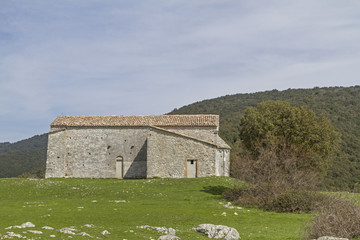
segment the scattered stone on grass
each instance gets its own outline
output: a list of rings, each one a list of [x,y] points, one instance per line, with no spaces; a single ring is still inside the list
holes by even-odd
[[[78,231],[76,229],[72,228],[63,228],[59,230],[61,232],[65,234],[75,235],[76,233],[73,231]]]
[[[36,226],[30,222],[27,222],[23,224],[22,223],[21,228],[31,228]]]
[[[108,201],[111,202],[120,203],[124,203],[127,201],[125,200],[114,200],[112,201]]]
[[[91,238],[95,238],[89,234],[85,232],[79,232],[75,227],[71,226],[72,227],[67,227],[57,230],[58,231],[64,234],[68,234],[67,238],[74,238],[71,236],[77,235],[86,237]],[[4,239],[23,238],[28,238],[24,235],[22,235],[12,232],[7,232],[7,235],[1,235],[0,233],[0,239]],[[32,227],[36,226],[30,222],[28,222],[18,226],[11,226],[6,229],[9,229],[16,228],[16,229]],[[22,232],[25,234],[29,233],[36,234],[43,234],[43,232],[38,230],[26,230]],[[43,226],[42,229],[49,230],[56,230],[52,227],[48,226]],[[82,227],[93,228],[96,226],[93,224],[86,224]],[[105,230],[100,234],[105,235],[110,234],[110,232],[106,230]],[[57,236],[53,234],[48,237],[54,238]]]
[[[4,228],[7,230],[18,228],[22,228],[20,226],[16,225],[15,226],[11,226]]]
[[[42,229],[50,230],[54,230],[54,228],[52,227],[47,226],[43,226]]]
[[[10,239],[15,237],[18,238],[23,238],[23,236],[19,234],[17,234],[13,232],[7,232],[7,235],[2,236],[1,239]]]
[[[157,231],[161,233],[162,233],[169,235],[173,235],[173,237],[176,233],[175,229],[174,229],[170,227],[171,228],[161,227],[153,227],[148,225],[144,225],[142,226],[137,226],[137,228],[142,229],[152,229]]]
[[[43,232],[42,231],[34,230],[28,230],[29,233],[38,234],[43,234]]]
[[[173,235],[165,235],[161,236],[157,239],[160,240],[180,240],[182,239],[178,237]]]
[[[36,226],[30,222],[26,222],[19,226],[18,225],[12,226],[8,226],[10,227],[5,228],[6,230],[11,229],[16,229],[27,228],[31,228]]]
[[[222,238],[228,240],[237,240],[241,237],[240,236],[238,232],[235,228],[228,227],[228,226],[221,225],[205,224],[201,224],[196,228],[194,229],[195,231],[206,234],[209,238]]]
[[[91,228],[95,227],[94,226],[93,224],[85,224],[84,227]]]
[[[320,237],[316,240],[350,240],[347,238],[340,238],[328,236],[323,236],[321,237]]]
[[[76,235],[78,235],[92,238],[94,237],[89,234],[85,232],[81,232]]]
[[[224,207],[229,209],[233,209],[236,207],[232,206],[231,202],[229,202],[225,205],[224,206]]]
[[[219,204],[224,206],[226,208],[230,209],[234,209],[235,207],[231,204],[233,203],[229,202],[226,204],[222,203],[224,202],[219,202]],[[241,207],[237,207],[239,209],[243,209]]]

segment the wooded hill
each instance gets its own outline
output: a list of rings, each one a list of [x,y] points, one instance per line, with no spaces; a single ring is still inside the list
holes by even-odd
[[[319,114],[324,113],[326,117],[330,120],[342,137],[341,148],[335,160],[326,177],[325,186],[341,189],[353,189],[360,181],[360,86],[352,87],[339,87],[304,89],[290,89],[283,91],[274,90],[249,94],[241,94],[229,95],[217,98],[194,103],[174,110],[168,114],[220,114],[220,135],[232,148],[232,157],[236,156],[238,150],[238,146],[240,127],[240,118],[244,113],[246,108],[250,106],[255,107],[258,103],[268,100],[278,100],[287,101],[291,104],[297,106],[305,106]],[[32,138],[15,143],[0,143],[0,177],[15,177],[25,172],[41,175],[45,170],[47,139],[47,134],[32,137]]]
[[[229,95],[217,98],[194,103],[174,110],[168,114],[220,114],[220,135],[232,148],[232,157],[236,156],[238,150],[238,146],[240,127],[240,119],[247,107],[255,107],[259,102],[270,100],[277,100],[286,101],[295,106],[305,106],[318,114],[324,114],[341,134],[342,139],[340,152],[338,153],[332,166],[328,171],[325,181],[325,186],[340,189],[353,189],[360,181],[360,86],[352,87],[339,87],[304,89],[290,89],[283,91],[274,90],[249,94],[241,94]]]
[[[26,173],[42,177],[45,171],[46,155],[48,136],[46,133],[41,135],[37,135],[31,138],[14,143],[0,143],[0,178],[9,177],[16,177],[22,174]]]

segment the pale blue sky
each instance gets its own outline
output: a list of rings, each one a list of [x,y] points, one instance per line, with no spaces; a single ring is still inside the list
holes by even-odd
[[[270,0],[126,0],[0,0],[0,142],[12,142],[47,132],[50,124],[58,115],[133,115],[162,114],[193,102],[225,95],[278,89],[360,85],[360,0],[284,0],[280,1]]]

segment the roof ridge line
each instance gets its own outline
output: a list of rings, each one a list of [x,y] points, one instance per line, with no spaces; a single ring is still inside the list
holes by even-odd
[[[82,127],[91,126],[175,126],[198,127],[219,127],[219,115],[205,114],[198,114],[196,115],[82,115],[60,116],[55,119],[50,125],[51,127],[74,126]]]

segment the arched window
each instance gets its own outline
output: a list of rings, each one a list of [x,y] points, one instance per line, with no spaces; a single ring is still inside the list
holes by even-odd
[[[121,156],[117,156],[116,159],[116,170],[115,177],[121,179],[123,178],[123,157]]]

